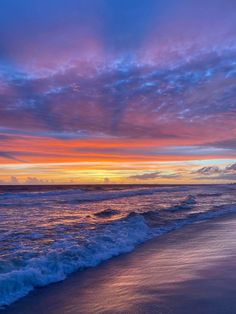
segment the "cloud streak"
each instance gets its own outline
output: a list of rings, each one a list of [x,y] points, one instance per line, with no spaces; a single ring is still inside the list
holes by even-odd
[[[203,177],[201,176],[196,179],[201,180],[219,180],[232,181],[236,181],[236,163],[228,165],[226,167],[222,168],[220,168],[216,166],[205,167],[201,168],[194,172],[194,174],[197,174],[205,176]]]
[[[157,171],[158,172],[152,172],[140,174],[129,176],[128,179],[134,180],[138,180],[142,181],[158,179],[177,179],[181,177],[181,175],[176,173],[170,174],[165,174],[161,172]]]

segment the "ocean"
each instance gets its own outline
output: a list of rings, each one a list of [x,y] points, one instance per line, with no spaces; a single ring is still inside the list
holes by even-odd
[[[134,250],[136,246],[150,239],[160,236],[189,224],[195,223],[236,212],[236,185],[217,185],[161,186],[155,185],[131,186],[114,185],[74,186],[0,186],[0,306],[3,307],[25,296],[36,287],[42,287],[51,283],[61,281],[74,272],[93,267],[106,260],[117,255]]]

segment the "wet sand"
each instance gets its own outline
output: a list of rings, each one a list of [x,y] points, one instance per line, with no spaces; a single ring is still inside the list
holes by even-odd
[[[118,314],[144,313],[177,314],[236,314],[236,215],[231,215],[224,218],[211,220],[207,222],[191,225],[141,245],[133,252],[112,259],[95,268],[76,273],[63,282],[37,289],[29,295],[2,311],[3,314],[73,314],[81,313],[86,314],[107,313]]]

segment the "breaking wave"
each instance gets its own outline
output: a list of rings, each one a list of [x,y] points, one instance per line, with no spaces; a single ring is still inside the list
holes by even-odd
[[[150,239],[180,228],[188,224],[221,216],[230,213],[236,212],[236,205],[224,205],[226,206],[216,207],[206,212],[192,213],[181,219],[171,220],[166,223],[159,226],[153,227],[151,223],[153,220],[158,221],[159,217],[159,213],[154,211],[149,211],[142,213],[132,212],[122,219],[102,224],[99,228],[86,233],[86,236],[78,242],[74,241],[58,241],[52,245],[45,255],[29,258],[20,265],[15,265],[13,261],[11,266],[7,265],[0,275],[0,306],[8,305],[20,298],[26,295],[36,287],[40,287],[63,280],[70,274],[76,271],[95,266],[105,260],[123,253],[132,251],[137,245]],[[186,206],[195,205],[195,199],[190,195],[183,201]],[[113,215],[117,213],[110,210],[106,210],[96,215]]]

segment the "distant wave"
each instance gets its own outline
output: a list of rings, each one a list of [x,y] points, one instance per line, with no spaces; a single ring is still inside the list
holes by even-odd
[[[70,195],[70,196],[74,194],[74,195],[78,195],[80,193],[84,192],[83,190],[79,189],[69,189],[67,190],[62,190],[44,191],[30,191],[24,192],[26,191],[17,192],[19,191],[13,192],[15,191],[9,192],[4,192],[0,193],[0,197],[4,199],[4,198],[8,199],[9,198],[11,199],[12,197],[20,199],[23,198],[42,197],[59,196]]]
[[[219,197],[223,194],[221,193],[201,193],[197,194],[197,197]]]
[[[107,218],[112,216],[117,215],[121,212],[120,211],[112,209],[108,209],[104,210],[100,212],[95,213],[94,216],[101,218]]]
[[[156,193],[172,192],[185,191],[189,190],[189,187],[185,186],[181,186],[177,187],[165,187],[143,188],[135,188],[124,190],[118,190],[104,191],[102,190],[98,192],[97,191],[93,192],[80,189],[72,189],[60,191],[34,192],[8,192],[0,194],[1,199],[7,198],[6,199],[18,198],[16,199],[33,198],[33,197],[40,198],[45,198],[50,199],[50,197],[60,196],[65,198],[64,202],[73,204],[78,203],[89,202],[100,201],[119,198],[132,196],[145,195],[150,195]]]
[[[195,196],[191,195],[188,195],[184,200],[180,202],[180,204],[174,206],[167,209],[168,211],[173,212],[177,211],[188,210],[192,208],[192,206],[196,204],[197,203],[196,200]]]
[[[88,193],[84,192],[83,194],[78,195],[78,197],[72,200],[71,199],[71,204],[82,203],[91,202],[95,202],[107,200],[117,199],[125,197],[129,197],[147,195],[151,195],[157,193],[177,192],[188,191],[190,188],[186,186],[180,186],[172,188],[174,187],[142,188],[132,189],[128,190],[118,191],[107,191]]]

